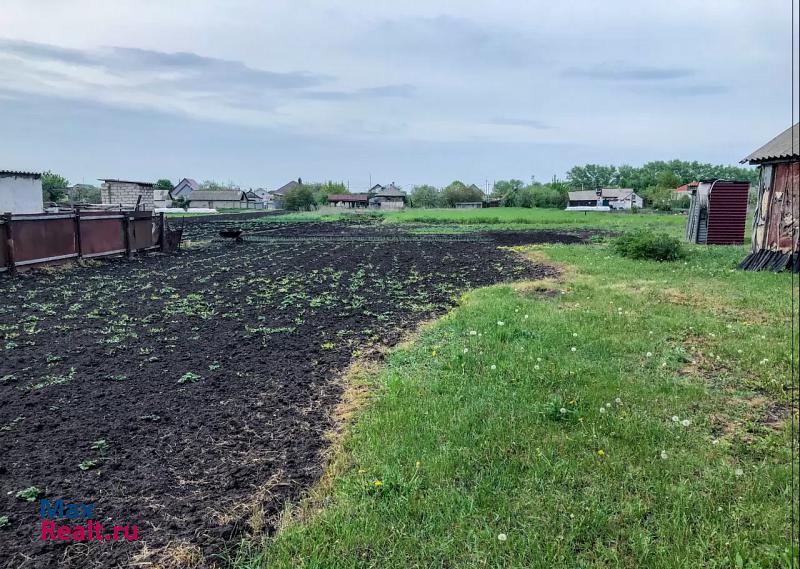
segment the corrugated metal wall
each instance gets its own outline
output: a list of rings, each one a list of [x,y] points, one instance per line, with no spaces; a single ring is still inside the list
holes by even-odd
[[[719,180],[713,183],[709,196],[708,217],[708,230],[706,244],[743,244],[745,231],[748,202],[749,182],[723,181]]]

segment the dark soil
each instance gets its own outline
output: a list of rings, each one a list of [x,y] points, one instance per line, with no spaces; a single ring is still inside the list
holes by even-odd
[[[209,567],[248,530],[253,510],[264,511],[267,532],[285,503],[295,501],[323,472],[324,433],[332,427],[329,415],[342,393],[335,377],[353,358],[378,346],[392,346],[419,322],[445,312],[465,289],[503,281],[552,275],[553,269],[533,265],[495,245],[517,244],[524,236],[495,233],[465,240],[404,235],[401,230],[377,230],[367,225],[244,222],[251,236],[268,239],[235,244],[215,236],[225,223],[192,224],[191,237],[214,240],[171,256],[158,256],[0,278],[0,517],[8,516],[8,526],[0,529],[0,568],[127,567],[145,544],[157,561],[161,547],[187,542],[200,548]],[[138,524],[139,542],[47,542],[40,540],[39,502],[16,499],[16,492],[35,486],[44,498],[94,504],[95,521],[104,526]]]

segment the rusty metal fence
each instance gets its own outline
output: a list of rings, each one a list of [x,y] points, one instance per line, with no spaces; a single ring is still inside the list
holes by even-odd
[[[165,221],[163,214],[155,215],[151,212],[133,211],[76,211],[63,213],[21,214],[4,213],[0,218],[0,272],[9,271],[13,273],[22,268],[72,259],[89,258],[124,254],[129,256],[138,251],[161,249],[164,242]]]

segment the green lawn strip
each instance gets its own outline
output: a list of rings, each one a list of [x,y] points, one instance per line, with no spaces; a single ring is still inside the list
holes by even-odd
[[[243,554],[236,567],[784,567],[789,565],[790,464],[788,419],[767,422],[768,410],[787,403],[783,387],[789,380],[789,275],[729,272],[745,248],[692,248],[686,262],[660,264],[618,258],[605,246],[548,246],[538,250],[570,269],[557,294],[546,295],[532,287],[497,286],[468,293],[461,306],[426,330],[414,344],[395,351],[375,381],[376,398],[350,429],[343,448],[352,465],[335,483],[322,511],[301,523],[290,524],[262,550]]]
[[[533,208],[440,209],[407,209],[385,214],[385,223],[442,224],[478,225],[488,229],[587,229],[599,229],[611,231],[619,231],[643,228],[665,231],[677,236],[682,235],[686,220],[686,215],[623,212],[613,213],[591,212],[569,212],[557,209]]]

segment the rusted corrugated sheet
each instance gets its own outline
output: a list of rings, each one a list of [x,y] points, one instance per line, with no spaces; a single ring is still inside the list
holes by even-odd
[[[748,182],[718,180],[714,182],[710,190],[708,201],[707,244],[742,244],[744,239],[747,211],[749,186]]]
[[[766,232],[764,236],[763,247],[772,251],[791,252],[798,253],[798,209],[800,202],[800,163],[796,162],[791,163],[786,162],[773,165],[774,176],[768,203]]]
[[[40,261],[58,260],[77,256],[77,250],[75,241],[74,218],[70,213],[66,215],[44,216],[13,217],[12,225],[14,248],[14,261],[18,266]]]
[[[122,226],[123,216],[118,214],[94,215],[90,216],[81,214],[80,228],[81,240],[81,250],[83,255],[88,257],[117,252],[126,251]]]

